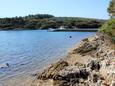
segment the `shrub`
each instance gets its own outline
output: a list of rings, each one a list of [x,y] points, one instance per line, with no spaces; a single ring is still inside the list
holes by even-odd
[[[101,32],[109,35],[113,37],[115,37],[115,19],[111,19],[107,21],[99,30],[99,32]]]
[[[112,41],[115,45],[115,36],[113,38],[112,36]]]

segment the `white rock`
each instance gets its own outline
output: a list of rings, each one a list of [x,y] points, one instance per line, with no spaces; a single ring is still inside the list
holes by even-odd
[[[109,86],[115,86],[115,81],[112,81],[111,85]]]

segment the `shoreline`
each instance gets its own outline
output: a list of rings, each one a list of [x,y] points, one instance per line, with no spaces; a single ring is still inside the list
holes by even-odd
[[[110,38],[111,40],[111,38],[105,35],[101,34],[96,34],[95,36],[87,38],[82,40],[80,44],[79,44],[69,53],[67,57],[62,60],[59,61],[43,71],[37,75],[37,86],[77,86],[100,86],[104,85],[110,86],[114,86],[115,78],[114,80],[115,74],[115,70],[112,69],[115,69],[114,60],[115,62],[115,50],[112,48],[115,48],[115,45],[111,43]],[[106,64],[107,64],[108,61],[110,63],[108,67]]]
[[[37,69],[26,74],[26,73],[17,74],[6,78],[1,81],[2,82],[2,84],[0,83],[0,85],[2,85],[2,86],[9,86],[10,85],[10,86],[13,86],[14,85],[14,83],[18,83],[19,84],[19,82],[22,80],[22,82],[25,81],[25,83],[23,83],[24,84],[26,85],[27,83],[29,83],[28,86],[31,86],[32,82],[35,80],[36,77],[36,74],[40,73],[41,72],[52,65],[60,61],[60,59],[62,60],[66,59],[67,56],[68,56],[68,54],[72,51],[73,51],[74,48],[81,42],[79,41],[77,44],[74,45],[72,45],[72,47],[67,50],[67,53],[63,57],[60,58],[58,58],[52,61],[51,63],[48,64],[48,65],[38,70],[37,68]],[[28,77],[28,80],[24,80],[25,79],[25,77]],[[30,81],[30,83],[28,81]],[[17,84],[16,86],[18,86]],[[24,77],[24,76],[26,76]],[[10,80],[10,79],[12,79]],[[35,82],[37,82],[35,81]],[[38,84],[36,83],[36,84]],[[4,85],[3,84],[4,84]]]
[[[74,43],[75,45],[71,45],[71,47],[68,47],[68,49],[66,49],[66,51],[64,51],[64,53],[62,53],[63,54],[63,57],[61,57],[59,56],[59,58],[56,57],[56,60],[54,60],[52,62],[53,65],[55,62],[58,62],[60,60],[60,58],[65,58],[67,56],[67,53],[66,52],[70,52],[71,47],[73,48],[74,46],[76,46],[76,42]],[[12,72],[13,73],[13,77],[12,77],[12,74],[10,75],[11,77],[8,77],[9,79],[13,78],[13,81],[14,81],[14,78],[13,77],[15,77],[15,74],[16,74],[16,76],[18,76],[18,74],[14,72],[14,73]],[[48,66],[49,67],[49,65],[51,65],[51,64],[46,65],[43,69],[40,70],[41,71],[43,70],[46,69],[46,66]],[[34,75],[34,73],[36,73],[36,72],[34,72],[34,71],[37,71],[38,72],[39,68],[31,72],[34,72],[34,73],[32,73]],[[3,78],[0,78],[4,80],[4,78],[5,78],[5,81],[7,81],[8,79],[3,76]],[[67,37],[67,39],[69,39],[69,42],[71,39]],[[3,71],[4,75],[6,74]],[[34,65],[30,65],[30,67]],[[55,56],[56,54],[54,54]],[[52,58],[51,56],[50,58]],[[24,66],[22,65],[22,66]],[[79,42],[80,42],[80,41]],[[55,49],[55,48],[54,48]],[[69,50],[68,49],[69,49]],[[58,60],[57,60],[58,59]],[[48,60],[47,60],[48,61]],[[27,71],[28,72],[28,71]],[[20,72],[19,72],[20,73]],[[23,74],[22,75],[23,75]],[[7,77],[7,76],[6,77]],[[1,80],[0,81],[1,81]]]
[[[52,65],[57,62],[61,59],[62,59],[66,58],[68,54],[70,51],[70,49],[72,49],[75,45],[76,47],[76,43],[73,47],[72,45],[72,48],[69,48],[67,51],[67,55],[66,53],[63,57],[60,57],[56,59],[51,61],[51,63],[47,63],[49,64],[43,67],[44,68],[37,69],[33,71],[25,73],[22,73],[10,76],[5,78],[1,81],[0,82],[0,86],[20,86],[20,83],[23,82],[21,85],[24,86],[26,86],[28,83],[28,86],[33,86],[33,84],[37,84],[36,81],[36,74],[40,73],[41,72]],[[15,85],[16,82],[17,85]]]
[[[109,37],[104,37],[103,35],[97,34],[94,36],[92,36],[84,39],[78,44],[77,44],[71,48],[68,52],[67,56],[66,56],[61,59],[54,62],[43,69],[38,73],[31,75],[32,76],[30,77],[25,77],[24,76],[22,80],[21,77],[14,78],[6,82],[4,86],[73,86],[76,85],[83,86],[87,86],[88,83],[89,85],[90,86],[94,86],[92,85],[98,86],[106,84],[109,86],[114,82],[114,77],[107,76],[109,70],[109,75],[111,75],[113,71],[115,58],[114,59],[115,53],[115,51],[111,49],[111,45]],[[105,66],[105,65],[107,61],[109,61],[111,62],[110,66]],[[108,56],[112,58],[111,59],[107,58]],[[12,85],[12,80],[15,83]],[[113,67],[111,70],[111,66]],[[96,75],[95,77],[92,75]],[[114,73],[113,76],[115,76]],[[29,76],[31,76],[30,75],[26,75]],[[95,63],[90,63],[93,62]],[[82,76],[81,74],[82,72]],[[20,81],[20,85],[19,83]],[[114,44],[113,45],[114,47]],[[108,46],[105,46],[106,45]],[[102,82],[99,82],[100,81]]]

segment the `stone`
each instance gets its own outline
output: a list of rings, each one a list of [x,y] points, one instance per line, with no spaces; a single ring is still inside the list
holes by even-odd
[[[99,62],[95,60],[91,60],[87,65],[88,68],[89,66],[91,70],[99,70],[101,66],[100,66]]]
[[[65,61],[61,61],[57,62],[56,64],[54,64],[47,69],[46,70],[45,69],[43,73],[38,75],[38,79],[51,79],[55,78],[53,79],[57,78],[58,72],[63,69],[67,66],[68,66],[68,63]]]
[[[115,86],[115,81],[112,81],[111,85],[109,86]]]
[[[88,78],[89,74],[89,70],[88,72],[85,68],[76,68],[75,70],[75,67],[72,71],[72,68],[70,72],[70,70],[65,70],[60,72],[60,76],[64,79],[63,80],[71,81],[72,80],[78,80],[79,82],[80,79],[84,79],[84,80]]]

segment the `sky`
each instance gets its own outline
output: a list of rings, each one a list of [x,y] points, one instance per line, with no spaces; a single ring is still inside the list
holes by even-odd
[[[1,18],[6,17],[24,16],[25,16],[29,14],[51,14],[58,17],[64,17],[62,16],[71,17],[84,17],[91,18],[108,19],[109,17],[107,12],[107,8],[109,5],[110,0],[0,0],[0,16]]]

